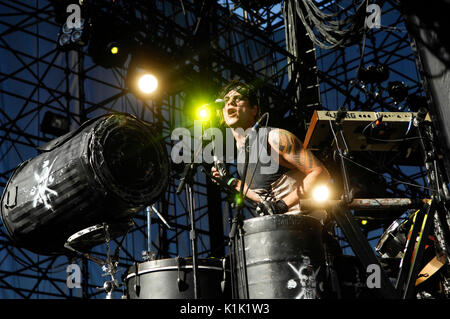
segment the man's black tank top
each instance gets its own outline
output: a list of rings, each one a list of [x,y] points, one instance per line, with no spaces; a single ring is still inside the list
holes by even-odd
[[[280,178],[284,174],[289,171],[289,169],[280,165],[275,152],[271,153],[271,148],[268,142],[268,137],[270,130],[275,129],[270,127],[261,129],[256,133],[258,134],[252,133],[249,139],[250,152],[250,156],[248,165],[247,174],[245,181],[250,189],[260,189],[271,190],[271,184]],[[241,179],[244,177],[244,147],[242,147],[237,149],[238,155],[237,171]],[[268,168],[276,164],[278,169]],[[258,143],[257,149],[253,143]],[[272,172],[267,173],[267,169]],[[277,161],[275,163],[271,161]]]

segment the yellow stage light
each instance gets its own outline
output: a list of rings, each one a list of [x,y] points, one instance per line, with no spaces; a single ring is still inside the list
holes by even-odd
[[[329,190],[327,186],[323,185],[319,186],[317,186],[313,191],[313,198],[318,202],[322,202],[328,199],[329,195]]]
[[[198,116],[200,120],[205,121],[203,120],[208,120],[209,118],[210,112],[208,108],[203,106],[198,110]]]
[[[158,81],[156,77],[154,75],[146,73],[146,74],[140,76],[139,80],[138,81],[138,86],[141,91],[146,94],[149,94],[153,92],[157,89],[158,85]]]
[[[111,53],[115,55],[116,54],[119,52],[119,48],[117,46],[113,46],[113,48],[112,46],[110,50],[111,52]]]

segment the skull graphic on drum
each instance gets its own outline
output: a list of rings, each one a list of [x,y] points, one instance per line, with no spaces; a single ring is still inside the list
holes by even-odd
[[[307,256],[302,256],[302,261],[299,268],[294,267],[289,261],[288,264],[293,271],[297,274],[298,278],[296,279],[290,279],[287,284],[287,289],[293,289],[297,287],[297,280],[299,283],[300,289],[300,293],[294,298],[299,299],[317,299],[317,291],[318,285],[320,289],[320,287],[317,283],[317,275],[320,270],[320,265],[316,271]]]

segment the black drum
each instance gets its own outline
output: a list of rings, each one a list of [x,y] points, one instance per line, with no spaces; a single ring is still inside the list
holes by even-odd
[[[130,267],[127,273],[124,274],[123,281],[126,283],[128,299],[194,299],[195,297],[192,258],[179,258],[155,260],[139,263]],[[198,299],[224,299],[230,296],[229,289],[227,284],[229,275],[229,271],[226,270],[224,260],[218,259],[197,259]]]
[[[243,236],[235,242],[234,264],[239,298],[260,299],[322,299],[325,261],[322,239],[322,225],[318,220],[311,217],[299,215],[272,215],[245,220],[243,224]],[[242,243],[246,254],[242,254]]]

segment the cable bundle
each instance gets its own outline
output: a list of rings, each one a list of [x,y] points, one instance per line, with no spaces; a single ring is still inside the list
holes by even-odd
[[[364,27],[365,15],[368,0],[362,0],[361,4],[356,5],[355,12],[347,17],[341,19],[340,16],[350,11],[354,5],[348,8],[343,8],[339,11],[331,14],[324,13],[316,4],[313,0],[304,0],[300,1],[290,0],[290,4],[297,14],[305,27],[310,38],[316,45],[324,49],[332,49],[339,46],[346,46],[351,38],[360,33]]]

